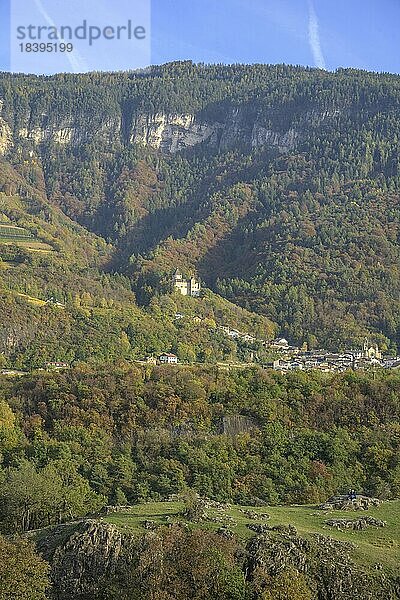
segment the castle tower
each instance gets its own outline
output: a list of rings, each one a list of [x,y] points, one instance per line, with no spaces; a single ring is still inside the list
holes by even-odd
[[[183,295],[188,295],[188,283],[186,279],[184,279],[179,269],[176,269],[174,276],[174,287]]]
[[[179,282],[183,280],[182,274],[181,273],[179,269],[177,268],[175,272],[174,277],[175,282]]]
[[[192,276],[189,281],[189,295],[194,297],[198,297],[200,294],[201,289],[201,285],[199,281],[197,280]]]

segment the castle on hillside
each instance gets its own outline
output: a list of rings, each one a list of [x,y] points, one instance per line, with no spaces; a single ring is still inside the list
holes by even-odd
[[[188,279],[184,278],[178,268],[174,275],[174,288],[178,290],[182,295],[194,297],[199,297],[201,290],[201,284],[199,280],[192,276]]]

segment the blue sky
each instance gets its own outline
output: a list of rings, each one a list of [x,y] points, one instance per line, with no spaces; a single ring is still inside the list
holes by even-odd
[[[140,59],[155,64],[176,60],[190,59],[197,62],[285,63],[318,66],[331,70],[340,67],[353,67],[377,71],[400,72],[400,0],[153,0],[151,6],[151,56]],[[7,71],[10,67],[7,7],[13,2],[22,2],[23,7],[40,2],[55,23],[59,17],[62,4],[70,6],[72,0],[31,0],[0,0],[0,69]],[[93,0],[79,0],[78,4],[94,22],[109,23],[110,14],[118,14],[119,19],[135,18],[133,6],[146,0],[96,0],[94,9]],[[137,67],[130,55],[126,44],[107,43],[107,59],[105,69]],[[89,68],[97,67],[88,51],[87,60],[82,62]],[[32,62],[26,70],[41,69]],[[99,43],[98,59],[102,56]],[[55,67],[47,65],[48,72]]]

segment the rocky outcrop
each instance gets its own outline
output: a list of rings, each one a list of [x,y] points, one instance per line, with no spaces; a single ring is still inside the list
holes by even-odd
[[[255,532],[258,534],[264,534],[268,532],[273,531],[278,532],[282,534],[291,534],[296,535],[297,533],[296,527],[292,525],[282,525],[270,526],[265,523],[250,523],[245,526],[250,530]]]
[[[251,581],[253,573],[261,571],[273,576],[287,569],[295,570],[303,574],[316,600],[347,600],[352,597],[361,600],[393,600],[399,597],[400,581],[394,577],[390,578],[377,564],[375,570],[365,571],[352,560],[355,544],[340,542],[318,534],[310,535],[306,539],[300,536],[293,526],[279,526],[271,527],[265,524],[250,524],[249,528],[262,535],[254,536],[242,550],[243,567],[246,578]],[[100,520],[85,519],[79,522],[62,525],[33,534],[39,551],[50,564],[53,584],[51,600],[89,600],[109,598],[106,591],[121,575],[125,577],[127,566],[135,564],[144,551],[149,548],[157,535],[156,524],[150,520],[143,523],[148,531],[142,536],[134,535]],[[228,523],[218,528],[217,533],[223,538],[232,539],[235,535]],[[154,565],[158,564],[155,556]]]
[[[386,526],[386,522],[375,518],[370,516],[366,516],[355,519],[329,519],[324,521],[325,524],[336,529],[341,530],[349,529],[352,530],[363,530],[369,527],[381,528]]]
[[[361,600],[393,600],[399,597],[399,581],[389,579],[382,573],[371,573],[363,570],[353,562],[351,556],[354,549],[354,544],[341,542],[318,534],[312,535],[310,539],[304,539],[291,530],[279,535],[271,531],[265,531],[264,534],[252,539],[248,544],[248,553],[247,572],[250,579],[255,571],[260,569],[270,575],[276,575],[287,569],[294,569],[305,575],[309,587],[314,593],[314,597],[320,600],[347,600],[352,597]]]
[[[295,148],[300,135],[300,131],[296,131],[295,129],[291,128],[287,131],[283,133],[279,133],[266,128],[255,122],[252,132],[251,146],[254,148],[265,146],[269,146],[276,147],[280,152],[285,153]]]
[[[375,507],[380,505],[380,499],[369,497],[357,494],[358,495],[339,495],[330,497],[327,501],[318,507],[319,510],[346,510],[350,511],[367,510],[371,507]]]
[[[219,133],[225,126],[221,123],[212,123],[198,120],[195,115],[189,114],[167,114],[157,113],[153,115],[140,115],[135,119],[129,139],[130,143],[139,144],[172,153],[206,142],[212,146],[218,146],[219,140]]]
[[[3,102],[0,98],[0,156],[5,154],[9,148],[12,144],[12,134],[11,129],[9,125],[1,115],[3,106]]]
[[[253,419],[247,416],[243,415],[236,414],[234,415],[226,415],[222,417],[221,422],[221,432],[225,435],[234,437],[242,433],[252,432],[257,429],[257,425]]]
[[[106,119],[94,130],[90,125],[86,126],[82,125],[82,120],[72,117],[62,117],[50,120],[46,115],[42,115],[41,123],[32,125],[28,122],[26,126],[22,127],[13,135],[12,144],[18,146],[21,141],[26,141],[31,143],[35,147],[41,144],[50,142],[58,144],[62,146],[66,145],[77,146],[98,140],[105,144],[114,144],[120,141],[121,131],[120,119],[118,117]]]
[[[66,600],[82,598],[95,597],[105,580],[114,573],[122,549],[127,540],[115,526],[94,520],[85,520],[78,523],[61,525],[50,530],[40,537],[37,543],[38,550],[51,565],[51,577],[53,584],[52,595],[58,600]]]
[[[4,155],[12,144],[12,137],[10,128],[4,119],[0,118],[0,155]]]
[[[270,519],[270,515],[266,513],[258,513],[254,511],[246,509],[240,509],[238,510],[248,518],[254,520],[266,520]]]

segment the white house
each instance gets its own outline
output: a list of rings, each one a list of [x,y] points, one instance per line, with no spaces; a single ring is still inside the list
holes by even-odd
[[[177,364],[178,362],[178,358],[175,354],[169,353],[162,353],[158,358],[158,359],[161,364]]]

